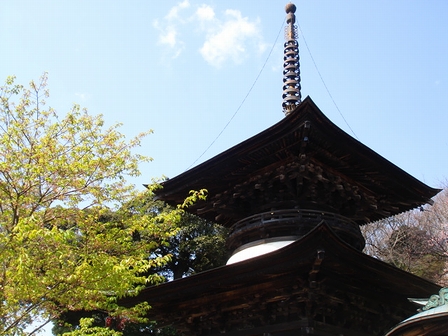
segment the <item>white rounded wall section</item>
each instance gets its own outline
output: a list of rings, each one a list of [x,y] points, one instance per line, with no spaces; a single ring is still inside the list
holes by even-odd
[[[291,236],[286,237],[278,237],[266,239],[259,240],[243,245],[231,256],[227,262],[227,265],[233,264],[242,261],[249,259],[275,251],[288,245],[292,243],[297,240],[297,237]]]

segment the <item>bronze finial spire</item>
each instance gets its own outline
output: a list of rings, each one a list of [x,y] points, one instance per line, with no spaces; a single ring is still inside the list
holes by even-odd
[[[296,6],[291,3],[286,5],[285,10],[287,14],[286,17],[287,26],[285,27],[285,31],[284,58],[283,83],[283,104],[282,102],[283,112],[287,115],[292,111],[300,104],[301,100],[300,69],[298,44],[297,39],[297,27],[295,24],[295,16]]]

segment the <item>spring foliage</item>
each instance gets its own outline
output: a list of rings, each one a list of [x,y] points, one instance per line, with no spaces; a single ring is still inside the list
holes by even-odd
[[[361,227],[366,238],[366,247],[365,252],[399,268],[444,286],[448,286],[448,189],[446,188],[435,197],[433,206],[426,206]]]
[[[14,77],[9,77],[0,91],[0,335],[15,335],[30,334],[40,329],[41,325],[29,326],[36,316],[41,316],[44,324],[68,310],[94,310],[122,316],[136,322],[148,307],[144,304],[127,310],[117,305],[116,299],[125,295],[134,295],[147,284],[159,282],[161,278],[150,271],[155,266],[160,267],[169,260],[169,256],[150,253],[163,241],[174,233],[174,224],[180,219],[178,210],[153,214],[137,214],[123,204],[136,196],[132,186],[126,183],[125,177],[139,175],[138,164],[150,159],[133,152],[147,132],[127,142],[118,125],[106,128],[102,116],[92,116],[75,104],[67,114],[59,115],[51,108],[47,108],[44,100],[48,98],[46,74],[38,83],[31,82],[28,88],[17,84]],[[122,212],[119,221],[106,219],[112,210]],[[141,239],[134,239],[137,232]]]

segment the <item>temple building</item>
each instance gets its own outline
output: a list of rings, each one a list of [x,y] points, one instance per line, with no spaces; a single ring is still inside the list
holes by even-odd
[[[269,128],[174,178],[167,180],[157,194],[159,199],[173,205],[182,203],[190,190],[208,189],[208,198],[188,208],[191,213],[230,228],[227,244],[232,253],[227,265],[188,277],[145,289],[137,297],[124,299],[122,303],[130,305],[145,300],[152,306],[148,316],[162,326],[171,325],[184,335],[267,335],[286,336],[290,335],[351,336],[384,335],[402,321],[415,314],[418,307],[407,299],[411,297],[429,297],[440,290],[439,286],[362,253],[365,243],[359,227],[430,203],[431,199],[438,191],[419,181],[340,129],[327,118],[310,97],[301,98],[299,59],[294,5],[289,3],[286,7],[286,41],[284,47],[283,110],[286,117]]]
[[[438,294],[434,294],[426,299],[409,299],[412,301],[423,306],[418,313],[408,318],[400,323],[388,332],[386,336],[439,336],[448,334],[448,288],[441,288]]]

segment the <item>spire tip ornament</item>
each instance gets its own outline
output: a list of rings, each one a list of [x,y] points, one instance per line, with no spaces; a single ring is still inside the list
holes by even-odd
[[[289,3],[285,6],[285,10],[287,14],[290,13],[295,13],[296,11],[296,7],[293,3]]]

